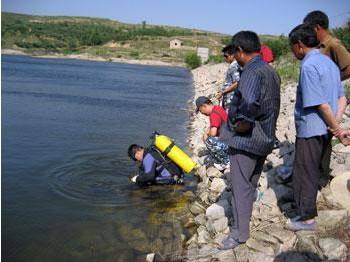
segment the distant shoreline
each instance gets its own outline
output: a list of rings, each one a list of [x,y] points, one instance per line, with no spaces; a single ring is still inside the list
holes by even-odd
[[[107,59],[102,57],[94,56],[84,53],[86,54],[71,54],[67,55],[61,54],[36,55],[34,54],[26,53],[20,50],[10,49],[2,49],[1,51],[1,55],[20,55],[34,57],[43,58],[66,59],[72,59],[92,61],[106,62],[123,63],[127,64],[144,65],[160,66],[179,67],[185,67],[185,64],[179,63],[170,63],[157,60],[143,60],[133,59],[117,58],[113,58]]]

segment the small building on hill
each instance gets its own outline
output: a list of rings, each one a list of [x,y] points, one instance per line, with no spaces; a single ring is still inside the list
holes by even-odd
[[[182,41],[178,39],[174,39],[170,41],[170,49],[177,49],[182,47],[183,45]]]
[[[208,61],[209,57],[209,49],[204,47],[198,47],[197,50],[197,54],[201,59],[202,64]]]

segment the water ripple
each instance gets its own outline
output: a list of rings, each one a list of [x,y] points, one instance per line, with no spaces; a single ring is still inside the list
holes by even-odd
[[[54,192],[66,198],[86,203],[92,205],[113,207],[117,206],[119,207],[128,206],[131,204],[127,201],[127,195],[130,190],[130,186],[126,178],[116,174],[116,170],[121,163],[116,158],[114,152],[103,152],[105,153],[90,151],[92,152],[87,152],[77,153],[62,165],[55,168],[49,174],[51,183],[50,185]]]

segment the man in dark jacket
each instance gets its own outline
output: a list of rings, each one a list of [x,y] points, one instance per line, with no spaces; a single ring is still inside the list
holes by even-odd
[[[183,173],[181,169],[174,163],[170,160],[162,156],[162,155],[155,147],[143,148],[142,146],[135,144],[129,145],[128,153],[129,157],[135,161],[141,162],[139,173],[131,178],[131,181],[140,185],[163,184],[179,184],[183,183],[182,177]]]
[[[256,191],[257,185],[266,157],[273,149],[275,142],[275,136],[276,122],[278,117],[280,105],[280,80],[274,69],[269,65],[263,61],[259,53],[261,48],[260,42],[256,33],[249,31],[242,31],[233,36],[232,41],[234,48],[234,55],[238,63],[243,67],[239,85],[234,95],[229,110],[229,115],[227,124],[222,130],[220,138],[229,146],[231,188],[232,194],[232,209],[234,221],[231,232],[228,238],[223,241],[223,249],[231,249],[242,243],[246,242],[249,237],[249,225],[252,212],[253,203],[256,198]]]

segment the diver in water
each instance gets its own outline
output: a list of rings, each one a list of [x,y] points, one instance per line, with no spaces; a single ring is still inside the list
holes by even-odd
[[[169,159],[163,156],[162,153],[153,146],[146,148],[136,144],[131,144],[128,149],[128,155],[132,160],[137,161],[141,163],[138,174],[130,178],[131,181],[139,185],[166,184],[183,184],[183,173],[180,167],[179,167],[173,162]]]

